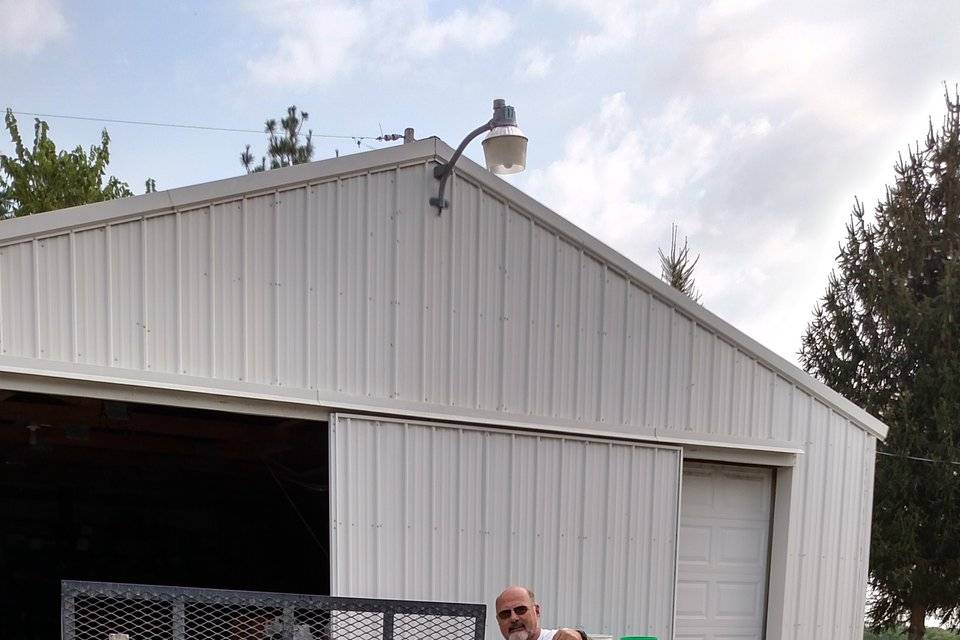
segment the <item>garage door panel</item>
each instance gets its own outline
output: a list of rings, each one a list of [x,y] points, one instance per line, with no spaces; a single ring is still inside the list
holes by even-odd
[[[699,582],[692,580],[687,580],[678,586],[676,613],[678,619],[682,618],[692,620],[706,620],[708,613],[708,581]]]
[[[722,526],[718,528],[718,540],[719,544],[717,561],[720,566],[741,566],[762,568],[766,561],[766,546],[767,528],[760,529],[755,527],[738,526],[736,527]]]
[[[748,624],[760,615],[760,593],[762,585],[752,581],[750,582],[716,582],[716,588],[717,600],[716,617],[728,620],[745,620]]]
[[[679,560],[690,566],[699,565],[705,566],[709,564],[711,555],[712,529],[709,525],[687,525],[681,527],[680,535]]]
[[[717,497],[714,507],[716,515],[720,516],[729,515],[739,518],[756,518],[764,520],[769,518],[769,484],[766,477],[745,477],[741,474],[726,472],[718,472],[718,482],[715,486]]]
[[[701,637],[710,640],[726,638],[762,638],[763,631],[772,490],[772,471],[768,469],[694,463],[687,463],[684,468],[678,563],[677,639]]]

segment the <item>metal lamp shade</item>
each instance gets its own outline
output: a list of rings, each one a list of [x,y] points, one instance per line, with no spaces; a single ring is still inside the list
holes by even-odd
[[[484,139],[483,144],[486,166],[492,173],[501,175],[518,173],[524,170],[526,164],[527,138],[518,126],[497,126],[492,129]]]

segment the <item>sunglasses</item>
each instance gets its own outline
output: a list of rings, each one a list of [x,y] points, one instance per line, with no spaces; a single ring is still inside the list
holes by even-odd
[[[531,608],[525,605],[521,605],[510,609],[506,609],[502,610],[497,613],[497,617],[501,620],[506,620],[510,618],[511,612],[515,614],[519,617],[525,615]]]

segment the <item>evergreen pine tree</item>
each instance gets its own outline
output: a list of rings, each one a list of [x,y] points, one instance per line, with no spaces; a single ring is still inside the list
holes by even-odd
[[[307,112],[298,112],[296,105],[287,108],[287,116],[280,120],[279,127],[276,119],[268,119],[265,123],[265,131],[268,135],[267,155],[262,157],[260,164],[254,164],[255,159],[248,144],[240,156],[241,162],[248,174],[267,170],[269,157],[269,168],[274,169],[312,161],[314,149],[312,142],[312,130],[308,131],[302,144],[300,142],[302,127],[310,116]]]
[[[696,302],[700,301],[700,294],[695,285],[693,275],[694,269],[700,258],[699,254],[691,261],[687,238],[685,237],[682,247],[678,245],[678,227],[675,222],[671,227],[671,243],[669,255],[665,255],[661,248],[658,251],[661,263],[661,278],[673,287],[688,296]]]
[[[960,621],[960,317],[960,95],[953,99],[946,93],[947,114],[939,131],[930,122],[927,139],[895,164],[895,182],[869,219],[861,202],[856,201],[834,273],[803,337],[800,358],[806,370],[890,425],[887,440],[879,444],[876,465],[870,569],[871,599],[868,616],[875,631],[907,622],[909,639],[918,640],[924,635],[926,617],[934,614],[950,625]]]

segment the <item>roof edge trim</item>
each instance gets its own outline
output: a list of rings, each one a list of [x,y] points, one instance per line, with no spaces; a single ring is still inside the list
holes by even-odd
[[[281,190],[285,187],[340,177],[348,174],[370,172],[409,163],[432,160],[437,157],[437,138],[431,138],[421,141],[276,169],[140,195],[94,203],[0,221],[0,245],[12,243],[35,237],[67,232],[72,229],[179,210],[198,208],[205,203],[242,197],[253,192]]]

